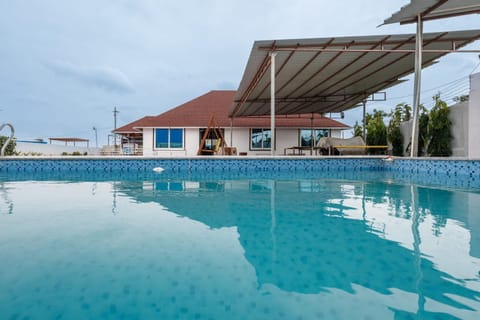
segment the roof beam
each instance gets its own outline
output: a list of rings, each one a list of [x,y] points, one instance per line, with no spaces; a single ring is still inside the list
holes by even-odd
[[[314,77],[321,73],[324,69],[340,56],[343,52],[340,52],[331,59],[323,66],[318,70],[310,77],[305,81],[298,86],[294,90],[287,94],[287,96],[289,96],[296,92],[301,88],[307,83],[311,81]],[[336,73],[340,72],[344,70],[363,57],[368,53],[366,52],[361,55],[355,59],[349,64],[346,65],[336,72]],[[382,39],[382,41],[386,41],[391,36],[387,36]],[[379,44],[379,43],[376,44],[370,47],[372,49],[376,48]],[[334,74],[327,79],[322,81],[322,83],[329,80],[330,78],[334,76]],[[289,105],[285,106],[283,107],[289,107],[287,106]]]
[[[259,82],[270,66],[271,60],[268,55],[264,58],[264,59],[260,67],[254,77],[252,81],[242,97],[239,103],[237,103],[231,115],[235,116],[239,109],[243,104],[243,100],[244,102],[248,98]],[[273,44],[274,45],[275,44],[275,40]]]
[[[318,51],[316,55],[315,55],[294,74],[283,86],[278,89],[278,93],[279,92],[285,88],[287,86],[311,64],[322,52],[323,51]],[[323,46],[324,49],[328,47],[328,45],[332,43],[334,39],[333,37],[330,41]],[[328,64],[331,62],[330,61],[326,63]]]
[[[346,52],[367,53],[371,52],[384,53],[415,53],[415,49],[387,49],[383,48],[379,49],[365,49],[343,48],[324,48],[326,49],[310,47],[312,48],[297,48],[299,49],[280,48],[274,51],[291,51],[314,52]],[[421,50],[425,53],[479,53],[480,50],[462,50],[456,49],[456,41],[452,41],[452,49],[429,49]]]
[[[295,53],[295,51],[291,51],[287,58],[282,64],[276,73],[275,77],[276,75],[276,78],[287,64],[288,62],[292,57]],[[260,92],[254,99],[258,99],[265,91],[266,89],[270,87],[270,81],[268,81],[268,82],[263,88]]]
[[[409,53],[406,53],[401,56],[393,61],[388,63],[387,65],[384,65],[378,68],[359,79],[357,79],[354,81],[344,85],[343,87],[333,92],[334,93],[341,91],[351,85],[357,81],[360,81],[365,79],[378,72],[383,70],[389,66],[395,63],[400,61],[405,58],[409,57]],[[424,44],[425,46],[430,44],[430,43],[434,42],[449,33],[446,32],[439,35],[433,39],[431,39]],[[386,56],[386,54],[385,54],[365,66],[362,68],[354,72],[355,73],[359,72]],[[348,79],[350,77],[345,77],[345,78],[333,84],[324,90],[324,92],[328,91],[328,90],[336,85],[341,82]],[[369,93],[373,93],[375,92],[371,92]]]

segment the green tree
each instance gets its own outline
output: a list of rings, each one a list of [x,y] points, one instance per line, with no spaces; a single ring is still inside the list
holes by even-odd
[[[356,121],[353,127],[354,132],[353,133],[354,137],[359,136],[363,138],[364,138],[363,135],[363,127],[357,122],[359,121]]]
[[[417,155],[419,156],[423,156],[427,155],[426,152],[427,147],[430,139],[430,136],[428,128],[430,120],[430,116],[428,111],[423,105],[419,105],[418,132],[418,138]]]
[[[395,108],[389,115],[390,117],[389,125],[387,131],[387,135],[388,139],[392,145],[393,150],[392,151],[393,155],[398,156],[403,156],[404,152],[403,139],[403,135],[400,129],[400,125],[402,122],[410,120],[411,116],[411,108],[408,104],[400,103]]]
[[[15,155],[15,151],[16,143],[14,139],[12,139],[9,143],[5,150],[5,155]],[[9,137],[4,136],[0,136],[0,147],[1,149],[8,138]]]
[[[366,137],[366,145],[387,145],[387,129],[384,120],[386,113],[382,111],[374,109],[372,114],[366,114],[366,124],[367,122],[366,128],[367,132]],[[376,154],[384,151],[372,149],[369,153],[372,154]]]
[[[449,118],[450,111],[446,103],[440,99],[440,95],[438,94],[433,97],[435,101],[435,105],[430,112],[430,120],[428,126],[428,131],[430,139],[428,146],[428,153],[432,156],[449,156],[453,153],[451,149],[452,137],[451,128],[452,124]]]

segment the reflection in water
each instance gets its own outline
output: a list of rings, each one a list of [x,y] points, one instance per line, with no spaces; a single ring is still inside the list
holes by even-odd
[[[416,186],[410,186],[411,194],[411,198],[412,206],[411,204],[412,214],[412,226],[411,228],[414,241],[413,244],[413,248],[415,259],[415,269],[417,277],[416,282],[416,292],[418,292],[418,315],[423,315],[425,308],[425,298],[422,291],[421,285],[423,278],[422,270],[421,265],[421,253],[420,248],[421,240],[419,230],[419,213],[417,207],[417,198]]]
[[[172,212],[201,222],[212,228],[236,227],[247,260],[254,266],[260,287],[271,284],[285,291],[309,294],[328,291],[334,288],[353,293],[357,284],[387,296],[394,289],[417,294],[417,316],[423,318],[436,312],[425,309],[428,300],[453,308],[470,309],[459,297],[477,301],[479,279],[478,274],[470,274],[470,279],[456,277],[441,268],[444,260],[454,258],[447,256],[430,256],[428,252],[422,252],[422,222],[433,217],[432,233],[423,235],[430,238],[448,236],[448,221],[468,227],[471,234],[478,233],[478,225],[469,225],[469,217],[472,213],[464,203],[468,193],[397,184],[335,180],[238,180],[201,182],[173,181],[157,182],[154,189],[143,191],[139,183],[123,183],[119,185],[121,193],[144,202],[158,202]],[[410,233],[396,234],[397,224],[410,224]],[[472,256],[465,264],[478,263]],[[400,315],[406,312],[400,308],[396,311]]]
[[[1,197],[3,201],[2,206],[0,206],[0,213],[13,214],[14,205],[12,200],[10,198],[8,192],[8,187],[4,184],[6,183],[0,183],[0,191]]]
[[[42,305],[47,318],[81,312],[86,318],[127,319],[138,318],[138,309],[149,310],[148,318],[195,318],[197,310],[205,318],[253,319],[332,318],[412,319],[477,318],[480,306],[479,296],[480,198],[479,193],[437,189],[411,184],[400,184],[377,176],[362,180],[331,177],[289,179],[285,178],[269,179],[259,177],[246,179],[181,178],[157,176],[147,179],[127,179],[103,182],[29,182],[0,185],[3,198],[15,204],[15,215],[0,215],[0,256],[6,267],[0,277],[0,301],[13,301],[0,317],[23,318],[17,311],[32,306],[31,316]],[[66,298],[69,307],[51,307],[58,300],[61,306]],[[23,298],[25,293],[33,298]]]

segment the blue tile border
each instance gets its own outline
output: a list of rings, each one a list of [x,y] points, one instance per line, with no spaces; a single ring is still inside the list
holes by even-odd
[[[197,173],[201,172],[220,173],[235,173],[240,172],[244,173],[267,172],[314,172],[318,170],[325,171],[381,171],[384,165],[380,159],[369,159],[331,158],[327,159],[303,158],[290,159],[246,158],[202,158],[148,159],[100,159],[96,158],[88,159],[10,159],[0,159],[0,173],[19,172],[88,172],[96,173],[111,172],[142,172],[151,171],[156,167],[161,167],[168,172],[182,172]]]
[[[73,175],[90,174],[105,176],[111,173],[133,175],[143,175],[151,173],[155,167],[163,167],[165,176],[183,175],[204,176],[212,175],[219,176],[279,177],[285,175],[315,176],[341,173],[344,172],[349,174],[375,172],[383,172],[395,178],[406,180],[416,176],[416,180],[431,181],[437,184],[455,184],[475,187],[480,186],[480,160],[432,159],[417,159],[397,158],[392,162],[385,161],[381,158],[350,158],[344,157],[310,158],[301,157],[257,158],[230,157],[214,158],[205,157],[185,158],[87,158],[6,158],[0,159],[0,174],[10,176],[17,174],[30,175],[34,176],[58,174],[63,175]]]

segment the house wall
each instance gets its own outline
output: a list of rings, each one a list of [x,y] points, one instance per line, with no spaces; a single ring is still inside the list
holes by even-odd
[[[453,137],[452,142],[452,156],[457,157],[464,157],[468,156],[468,112],[469,114],[468,102],[461,102],[463,103],[458,103],[450,107],[449,118],[452,124],[452,128],[451,132]]]
[[[470,94],[468,104],[468,146],[468,158],[480,158],[480,73],[477,73],[470,76]]]
[[[193,156],[197,155],[200,140],[198,128],[185,128],[185,138],[184,136],[185,149],[179,150],[154,150],[154,129],[145,127],[143,135],[143,156],[165,156],[169,157],[182,156]],[[247,153],[247,155],[269,155],[271,154],[270,150],[250,150],[250,128],[233,128],[232,135],[230,132],[230,128],[225,128],[224,136],[228,146],[232,146],[237,148],[237,154],[243,153]],[[276,155],[283,155],[286,148],[298,145],[298,128],[280,128],[276,130]],[[331,133],[332,137],[342,137],[341,130],[332,130]]]
[[[143,131],[143,155],[146,156],[153,156],[153,128],[144,128]]]

